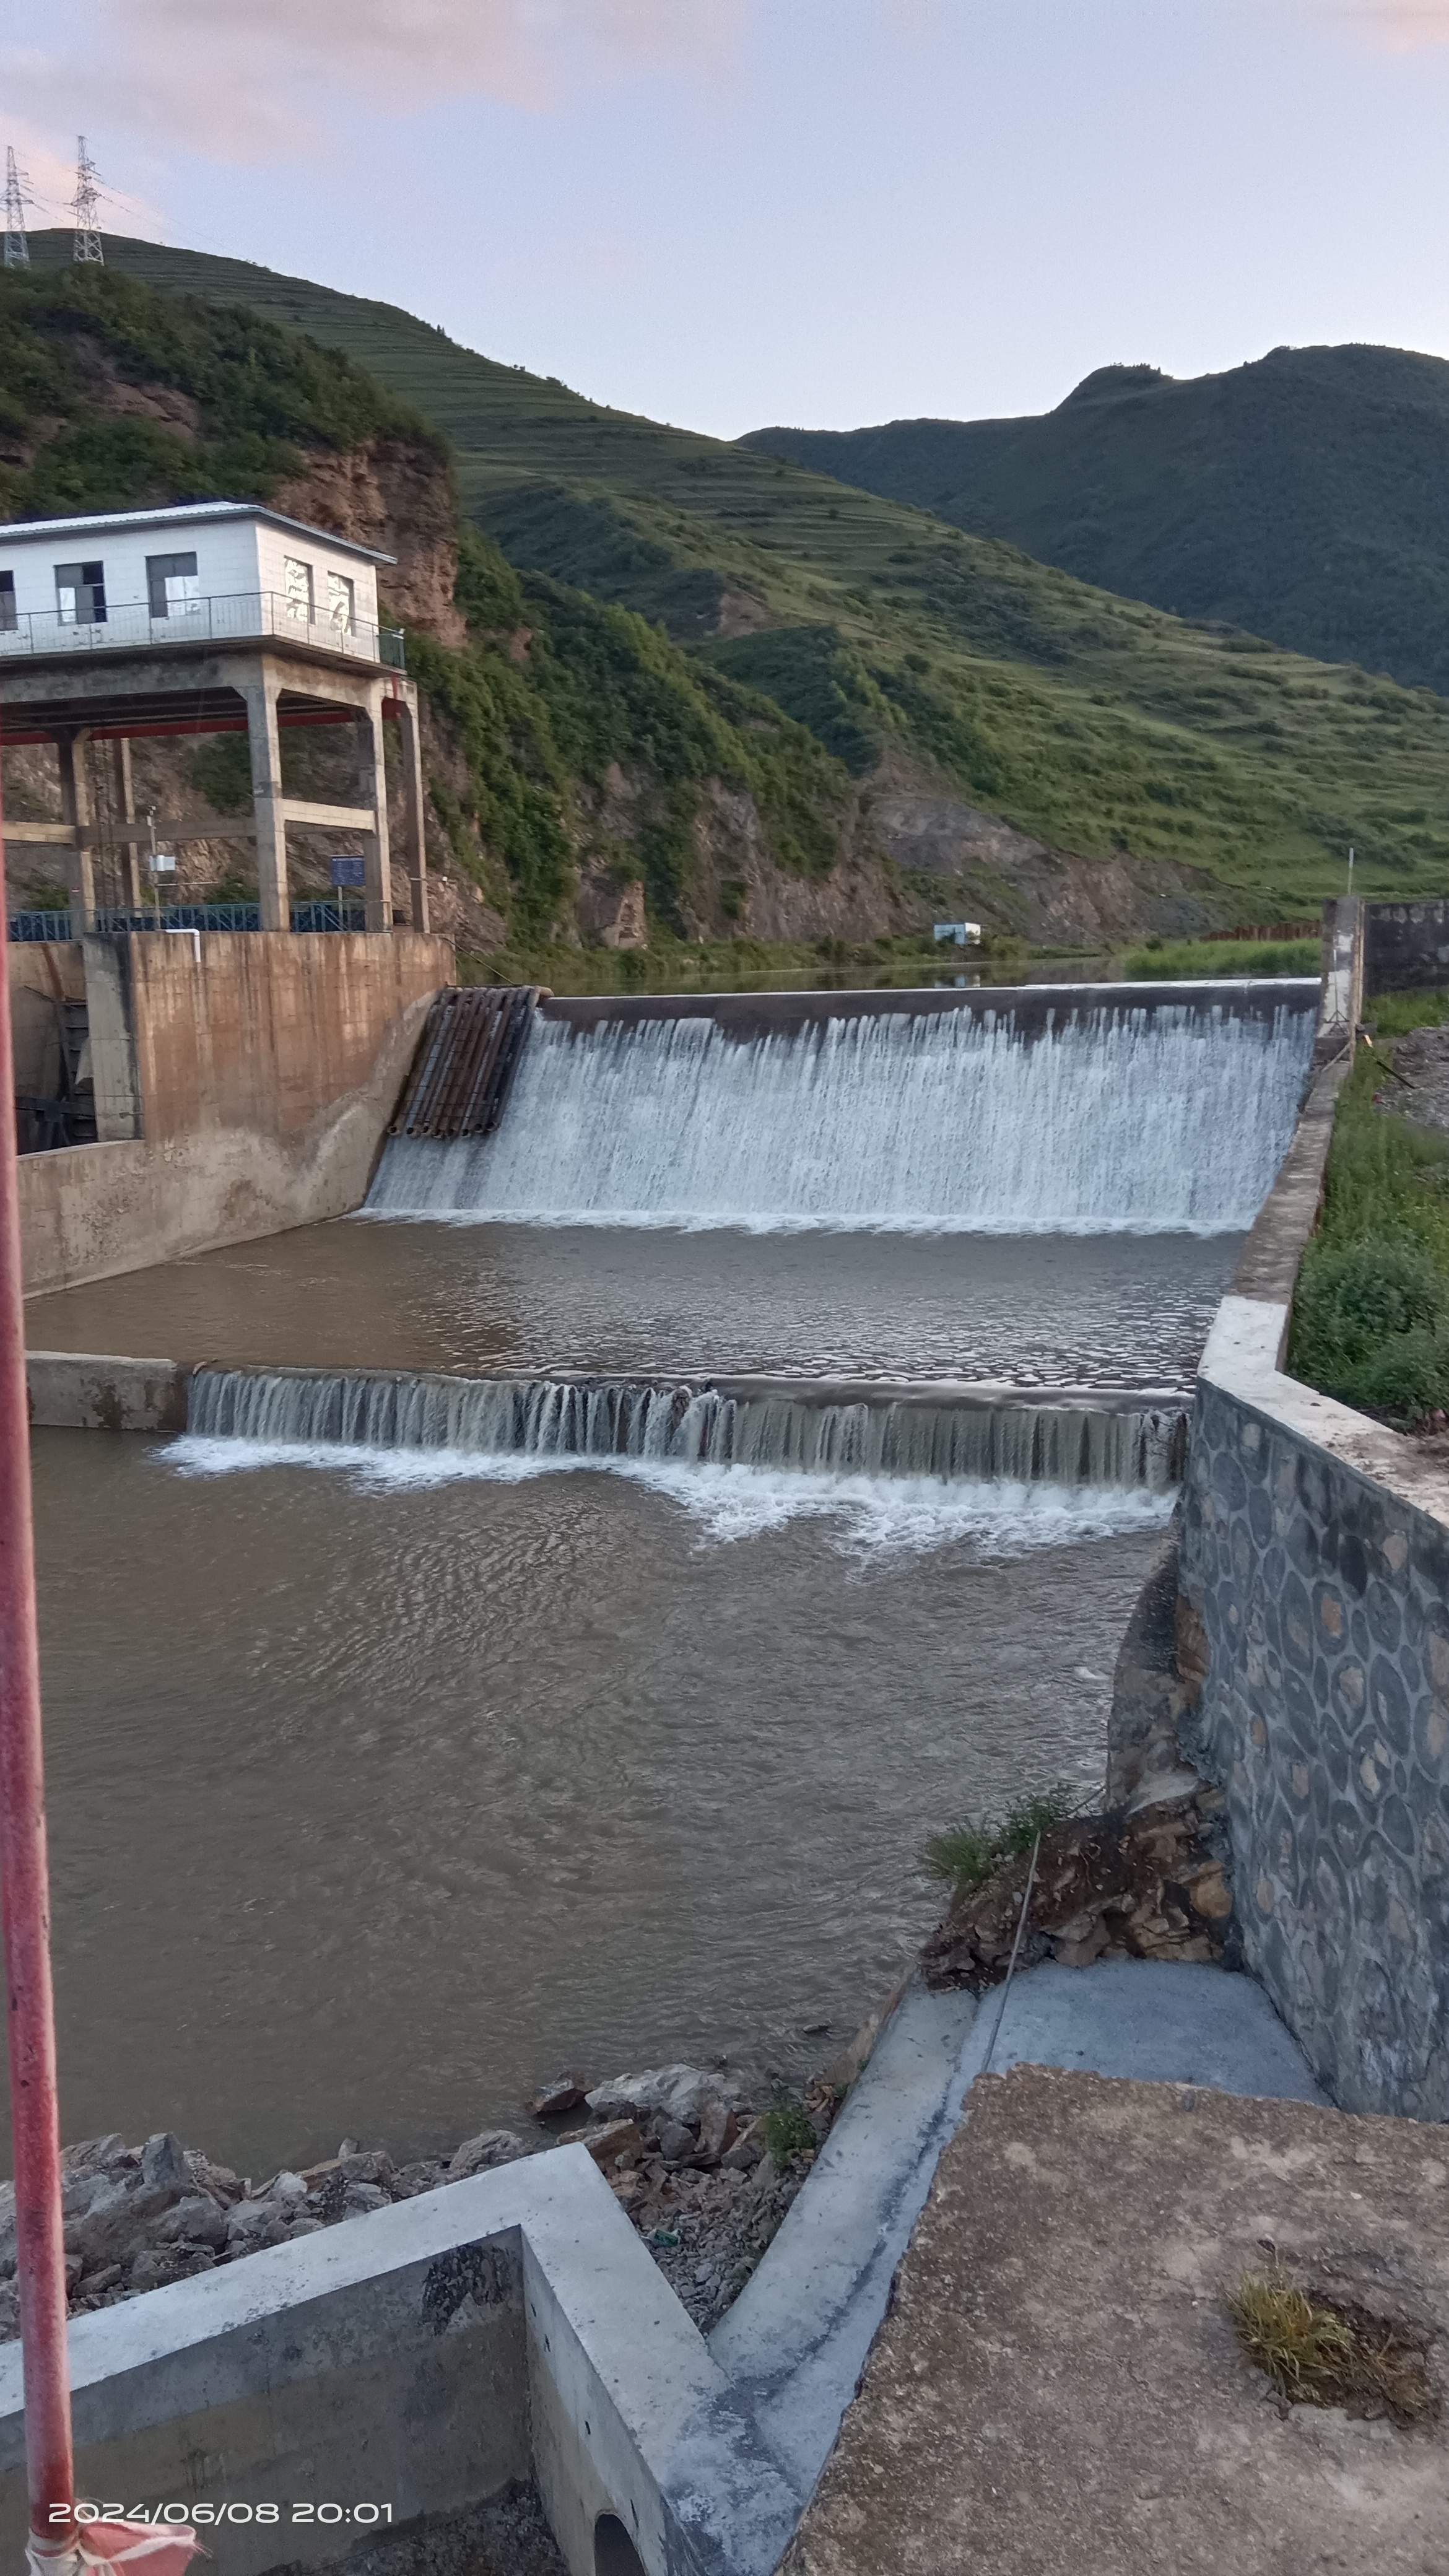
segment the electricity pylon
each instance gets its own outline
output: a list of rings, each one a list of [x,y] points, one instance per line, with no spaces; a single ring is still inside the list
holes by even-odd
[[[73,203],[74,215],[73,259],[75,263],[104,263],[98,217],[97,171],[89,156],[85,137],[81,134],[78,139],[76,192]]]
[[[6,269],[29,265],[29,250],[24,215],[24,191],[13,145],[7,147],[4,265]]]

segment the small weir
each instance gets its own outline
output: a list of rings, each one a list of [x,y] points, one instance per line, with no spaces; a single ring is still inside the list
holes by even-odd
[[[389,1140],[368,1201],[369,1215],[623,1226],[896,1228],[993,1233],[1215,1233],[1246,1229],[1273,1179],[1290,1137],[1312,1045],[1316,984],[1279,984],[1256,996],[1154,992],[1143,998],[1079,998],[1064,990],[960,997],[981,1007],[927,1008],[938,996],[842,996],[772,1018],[762,1006],[802,997],[761,997],[733,1008],[544,1003],[531,1025],[495,1135],[403,1132]]]
[[[853,1382],[717,1378],[697,1384],[597,1379],[470,1378],[378,1372],[203,1370],[191,1379],[187,1430],[194,1437],[309,1449],[413,1450],[554,1460],[620,1461],[752,1469],[788,1474],[1167,1491],[1181,1479],[1188,1415],[1183,1397],[1068,1393],[1031,1403],[998,1390]]]

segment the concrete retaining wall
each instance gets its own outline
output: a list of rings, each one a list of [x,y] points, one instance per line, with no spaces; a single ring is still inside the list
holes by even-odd
[[[432,994],[454,979],[453,950],[446,940],[401,932],[390,935],[150,936],[84,941],[101,1143],[22,1157],[19,1188],[27,1293],[103,1277],[345,1212],[361,1202]]]
[[[1244,1953],[1340,2108],[1449,2120],[1449,1496],[1442,1476],[1418,1466],[1406,1441],[1289,1379],[1276,1365],[1288,1309],[1234,1296],[1224,1303],[1201,1366],[1184,1503],[1181,1584],[1206,1649],[1207,1670],[1196,1712],[1182,1720],[1183,1744],[1227,1792],[1238,1922]]]
[[[1449,2120],[1449,1480],[1413,1443],[1288,1377],[1283,1367],[1298,1260],[1315,1225],[1337,1094],[1351,1061],[1344,1027],[1337,1056],[1321,1062],[1289,1153],[1216,1320],[1199,1369],[1184,1496],[1177,1633],[1181,1747],[1226,1790],[1241,1950],[1341,2108]]]
[[[151,1433],[179,1433],[185,1430],[190,1369],[169,1359],[34,1351],[27,1353],[27,1374],[31,1425],[35,1428],[74,1428]]]
[[[545,2153],[73,2321],[69,2330],[79,2493],[97,2501],[210,2508],[205,2536],[221,2576],[259,2576],[267,2567],[322,2563],[375,2544],[379,2528],[294,2519],[293,2503],[391,2504],[393,2527],[477,2504],[532,2475],[572,2576],[595,2576],[593,2526],[600,2513],[621,2520],[650,2576],[770,2576],[803,2502],[736,2404],[722,2373],[583,2148]],[[0,2347],[0,2542],[20,2564],[27,2520],[20,2345]],[[217,2527],[210,2517],[227,2503],[240,2510]],[[254,2518],[260,2505],[279,2507],[277,2520]]]

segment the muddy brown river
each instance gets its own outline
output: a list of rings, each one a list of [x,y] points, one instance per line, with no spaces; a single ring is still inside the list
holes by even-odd
[[[254,2174],[331,2150],[344,2131],[408,2155],[517,2117],[529,2088],[569,2064],[598,2076],[671,2057],[740,2056],[797,2077],[830,2054],[894,1977],[935,1910],[914,1861],[928,1831],[1062,1777],[1084,1790],[1100,1782],[1112,1658],[1160,1536],[1161,1498],[1081,1496],[1078,1521],[994,1499],[686,1494],[586,1468],[528,1475],[513,1461],[448,1481],[385,1459],[369,1471],[295,1464],[183,1474],[165,1443],[47,1431],[34,1444],[64,2134],[171,2129]]]

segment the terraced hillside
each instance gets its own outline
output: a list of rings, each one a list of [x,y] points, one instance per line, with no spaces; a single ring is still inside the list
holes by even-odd
[[[1350,842],[1363,890],[1388,895],[1441,890],[1449,864],[1449,705],[1434,696],[1182,621],[1090,588],[1000,542],[970,537],[921,510],[854,490],[783,460],[608,410],[560,386],[486,360],[398,310],[202,254],[108,240],[111,265],[161,286],[251,305],[358,359],[450,436],[466,508],[514,563],[640,610],[724,671],[772,697],[868,784],[874,822],[908,876],[1009,926],[1073,929],[1191,929],[1211,920],[1287,915],[1341,887]],[[39,259],[68,256],[68,235],[35,238]]]
[[[844,433],[768,428],[742,443],[894,500],[917,504],[971,533],[1002,538],[1082,579],[1184,616],[1232,623],[1297,651],[1449,691],[1449,362],[1391,348],[1352,345],[1280,350],[1224,373],[1178,382],[1146,366],[1100,368],[1048,415],[997,421],[904,420]]]

